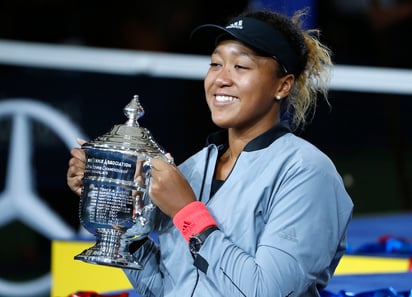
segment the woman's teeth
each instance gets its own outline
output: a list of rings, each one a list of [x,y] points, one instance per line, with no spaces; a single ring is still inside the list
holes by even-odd
[[[236,99],[235,97],[227,96],[216,96],[216,101],[221,102],[231,102],[235,100]]]

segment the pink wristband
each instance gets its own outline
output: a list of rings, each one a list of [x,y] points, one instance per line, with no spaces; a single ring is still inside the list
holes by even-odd
[[[173,222],[176,227],[181,233],[187,242],[188,242],[191,236],[199,233],[205,229],[210,226],[217,226],[216,222],[207,209],[205,205],[202,202],[196,201],[189,204],[176,213],[173,218]]]

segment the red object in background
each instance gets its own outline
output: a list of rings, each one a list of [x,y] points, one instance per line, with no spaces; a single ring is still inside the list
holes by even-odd
[[[78,292],[77,292],[68,296],[69,297],[128,297],[130,293],[124,292],[118,294],[102,295],[96,292],[92,291],[80,291]]]

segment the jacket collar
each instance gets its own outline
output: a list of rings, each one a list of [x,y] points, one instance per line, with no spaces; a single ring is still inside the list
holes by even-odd
[[[250,152],[265,148],[275,141],[277,139],[286,134],[291,132],[291,129],[287,121],[282,121],[273,127],[262,134],[258,136],[252,140],[245,146],[244,151]],[[207,138],[206,145],[214,144],[217,146],[223,145],[227,146],[228,140],[228,132],[226,129],[210,134]]]

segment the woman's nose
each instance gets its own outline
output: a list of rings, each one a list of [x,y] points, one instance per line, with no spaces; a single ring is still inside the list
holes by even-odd
[[[230,85],[233,83],[230,69],[228,69],[225,67],[221,69],[221,70],[217,75],[215,81],[216,84],[220,87],[228,85]]]

